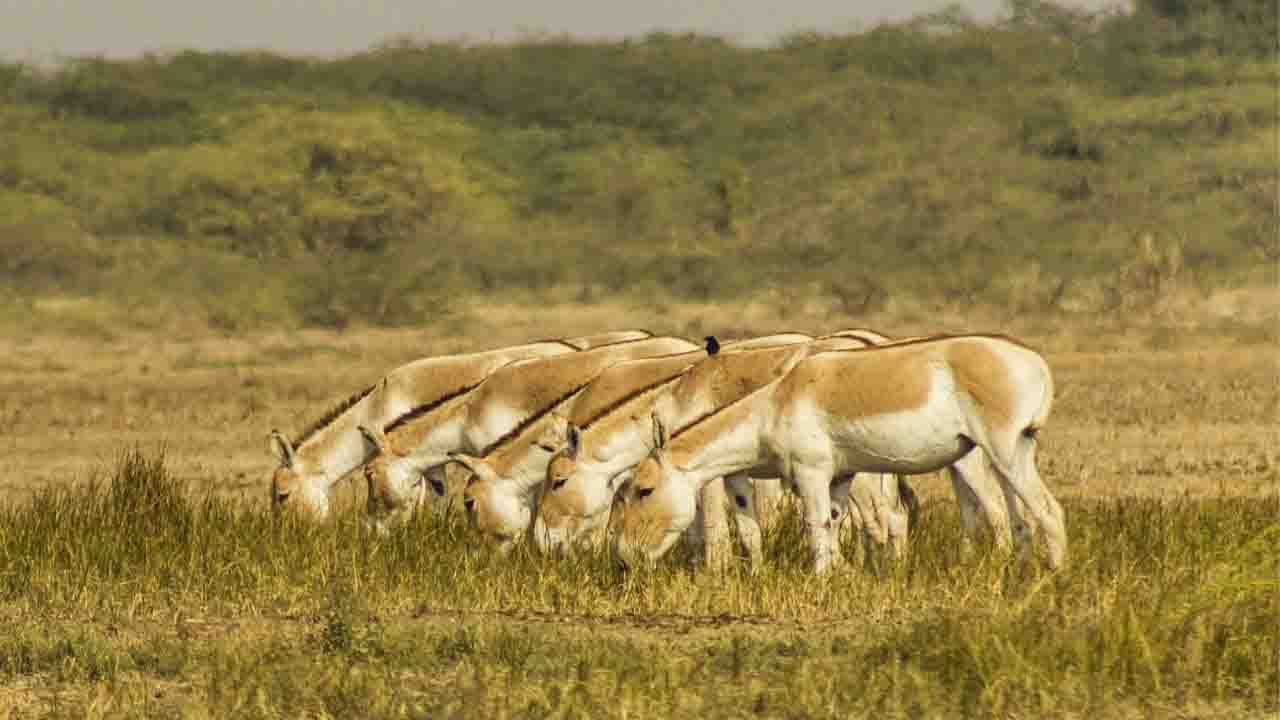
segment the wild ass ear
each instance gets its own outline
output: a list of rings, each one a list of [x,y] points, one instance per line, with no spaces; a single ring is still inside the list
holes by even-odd
[[[567,427],[567,433],[565,450],[568,457],[572,459],[577,457],[578,452],[580,448],[580,430],[574,423],[569,423]]]
[[[665,447],[669,438],[665,427],[658,417],[657,413],[651,413],[653,424],[653,450],[659,450]]]
[[[456,452],[449,452],[448,457],[450,462],[454,462],[466,468],[476,475],[480,475],[480,467],[483,463],[483,459]]]
[[[269,445],[272,451],[279,459],[282,466],[286,468],[293,467],[295,460],[295,454],[291,443],[277,429],[273,429],[270,433],[269,438]]]
[[[607,488],[615,492],[619,490],[625,485],[630,482],[634,475],[634,468],[631,468],[609,478],[607,482]]]
[[[713,335],[709,335],[704,338],[706,343],[705,348],[708,355],[713,356],[719,352],[721,346],[717,338]]]
[[[364,425],[358,425],[358,429],[365,440],[373,449],[375,453],[382,454],[386,454],[389,450],[387,439],[384,433],[378,430],[372,429]]]

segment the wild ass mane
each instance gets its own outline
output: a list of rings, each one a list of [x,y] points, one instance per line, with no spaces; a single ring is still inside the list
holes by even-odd
[[[377,386],[375,383],[348,398],[335,406],[325,413],[317,420],[307,427],[293,439],[292,444],[295,449],[299,447],[321,430],[333,422],[359,402],[372,393]]]
[[[673,440],[693,429],[697,426],[720,414],[748,401],[766,388],[773,384],[775,381],[767,383],[735,400],[724,405],[719,406],[697,417],[669,434],[668,439]]]
[[[579,425],[579,429],[584,431],[622,407],[632,400],[652,391],[658,390],[665,386],[678,380],[685,371],[681,371],[670,376],[662,378],[643,387],[635,389],[601,409],[595,414]]]
[[[546,406],[523,419],[509,431],[489,444],[478,454],[482,457],[487,456],[505,444],[515,439],[536,422],[559,407],[564,402],[591,382],[589,381],[577,385],[558,397]]]
[[[431,401],[415,407],[394,419],[383,428],[383,433],[389,433],[432,411],[442,405],[478,387],[483,381],[462,386]]]
[[[575,351],[581,351],[582,348],[567,341],[568,340],[557,338],[549,338],[535,341],[530,344],[552,343],[561,345]]]

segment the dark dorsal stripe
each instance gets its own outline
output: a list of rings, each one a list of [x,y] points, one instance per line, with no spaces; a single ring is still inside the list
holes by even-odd
[[[531,344],[547,344],[547,343],[560,345],[575,351],[581,351],[584,349],[564,339],[556,338],[554,339],[547,339],[536,341]]]
[[[827,352],[856,353],[874,352],[880,350],[887,350],[901,347],[948,340],[978,338],[1004,341],[1019,347],[1034,351],[1034,349],[1022,342],[1008,335],[997,333],[968,333],[960,334],[940,333],[936,334],[909,338],[901,340],[891,340],[882,344],[875,344],[860,348],[852,348],[844,350],[835,350]]]
[[[518,437],[529,427],[545,416],[574,394],[591,382],[589,381],[577,385],[553,401],[545,407],[522,420],[515,427],[483,449],[479,457],[486,457],[506,443]]]
[[[638,330],[647,334],[643,337],[626,339],[598,345],[588,348],[584,345],[579,345],[572,343],[565,339],[560,338],[537,341],[539,343],[555,343],[579,352],[585,352],[598,349],[643,341],[651,340],[655,338],[652,332],[645,330]]]
[[[581,424],[579,430],[584,431],[622,407],[631,400],[651,391],[658,389],[667,384],[677,381],[690,368],[686,368],[675,374],[658,380],[645,386],[635,389],[621,398],[603,408],[602,410]]]
[[[437,408],[451,400],[456,398],[474,389],[480,385],[482,381],[461,387],[430,402],[416,407],[394,419],[384,427],[384,433],[390,433]]]
[[[585,431],[595,424],[619,409],[631,400],[679,379],[693,368],[696,363],[691,363],[690,365],[671,375],[634,390],[608,405],[596,414],[579,425],[579,430]],[[757,352],[776,351],[789,345],[781,345],[774,347],[765,347],[736,351],[743,354]],[[733,350],[735,345],[743,341],[739,340],[724,344],[720,349]],[[674,353],[665,357],[670,357],[686,353]],[[793,334],[804,334],[797,332]]]
[[[768,386],[771,383],[767,383],[759,388],[725,405],[716,408],[696,418],[673,432],[669,434],[668,440],[673,441],[696,426],[714,417],[720,413],[741,403],[752,397],[758,392]]]
[[[1032,349],[1016,340],[1003,334],[939,334],[883,344],[845,350],[829,351],[841,353],[868,353],[924,343],[954,339],[977,338],[995,339],[1009,342],[1020,347]],[[785,376],[781,376],[738,399],[728,404],[716,408],[685,425],[669,435],[669,439],[673,440],[689,431],[695,426],[704,422],[724,411],[752,397],[761,390]]]
[[[371,393],[378,386],[374,384],[353,395],[327,412],[305,429],[292,441],[292,445],[296,449]]]

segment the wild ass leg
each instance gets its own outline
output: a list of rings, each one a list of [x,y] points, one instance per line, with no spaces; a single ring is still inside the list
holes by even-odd
[[[887,548],[892,558],[898,558],[905,549],[906,535],[909,524],[907,509],[899,496],[898,477],[892,474],[872,473],[859,473],[854,478],[850,492],[853,504],[859,509],[863,522],[862,540],[865,554],[868,559]]]
[[[702,515],[704,550],[704,554],[706,567],[714,572],[721,572],[727,565],[732,554],[727,522],[725,482],[723,478],[716,478],[706,484],[700,492],[700,502]]]
[[[1037,498],[1024,497],[1026,508],[1033,516],[1045,534],[1050,567],[1057,568],[1061,566],[1065,558],[1067,543],[1064,513],[1060,504],[1048,489],[1039,473],[1035,460],[1035,441],[1034,437],[1020,436],[1018,448],[1016,472],[1019,476],[1020,486]]]
[[[858,505],[850,492],[846,497],[846,502],[840,521],[843,533],[843,524],[849,525],[850,551],[853,565],[860,567],[866,563],[867,542],[866,538],[867,530],[866,511]]]
[[[703,504],[700,495],[695,508],[695,513],[693,521],[683,534],[680,540],[686,549],[698,556],[704,556],[705,540],[703,535],[705,527],[704,512]]]
[[[782,509],[781,505],[784,500],[783,483],[779,478],[756,478],[754,482],[754,516],[762,531],[775,526]]]
[[[1022,515],[1024,509],[1045,534],[1049,552],[1049,563],[1052,568],[1061,567],[1066,549],[1066,536],[1062,507],[1049,491],[1038,472],[1035,462],[1035,440],[1020,433],[1017,437],[1012,452],[1002,456],[991,453],[992,466],[1000,479],[1014,532],[1015,543],[1021,544],[1024,557],[1032,547],[1032,532]]]
[[[903,489],[908,493],[912,493],[905,476],[885,474],[884,479],[885,492],[889,494],[885,497],[887,510],[885,520],[888,533],[888,540],[892,555],[895,560],[902,558],[907,550],[908,536],[911,526],[910,510],[903,499]]]
[[[1000,484],[989,467],[985,453],[980,448],[975,448],[946,470],[957,500],[965,533],[963,549],[967,552],[973,543],[982,533],[984,525],[991,534],[994,544],[1002,552],[1009,552],[1011,539],[1010,516]]]
[[[830,487],[831,516],[830,531],[830,544],[832,556],[832,567],[839,567],[845,564],[845,557],[842,551],[841,533],[846,517],[850,516],[851,504],[851,486],[854,479],[852,475],[834,479]]]
[[[753,572],[758,571],[763,564],[762,533],[757,515],[758,509],[756,490],[760,481],[751,479],[744,473],[736,473],[725,478],[725,486],[733,503],[739,537],[747,551]]]
[[[809,466],[797,466],[792,470],[794,486],[801,497],[803,505],[803,514],[809,540],[811,555],[816,573],[824,574],[830,570],[832,563],[831,528],[833,524],[831,516],[831,494],[832,474],[829,469]]]

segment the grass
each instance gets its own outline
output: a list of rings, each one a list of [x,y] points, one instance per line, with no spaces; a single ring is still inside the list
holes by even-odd
[[[1068,501],[1073,562],[1054,574],[999,562],[981,549],[962,558],[954,540],[960,528],[951,506],[930,504],[909,559],[899,567],[865,568],[818,581],[805,572],[799,522],[791,515],[768,538],[769,567],[759,576],[737,570],[715,579],[672,562],[649,574],[624,576],[602,556],[559,562],[522,551],[505,560],[475,545],[464,525],[420,520],[386,538],[369,537],[351,516],[325,526],[300,525],[227,500],[194,494],[166,471],[162,458],[132,451],[123,454],[108,483],[50,490],[0,513],[0,609],[13,629],[0,645],[0,672],[11,687],[28,680],[41,690],[19,691],[20,708],[70,716],[88,708],[105,717],[439,716],[472,717],[621,716],[640,711],[671,716],[983,716],[1124,717],[1139,715],[1262,716],[1280,708],[1278,557],[1280,498]]]
[[[1071,544],[1069,567],[1054,575],[957,548],[958,518],[942,480],[916,480],[926,513],[909,560],[898,568],[873,565],[818,581],[807,574],[800,529],[793,516],[767,537],[768,568],[756,577],[739,568],[717,578],[691,568],[685,553],[650,574],[626,576],[595,555],[558,563],[523,550],[506,559],[490,554],[461,523],[421,520],[384,538],[368,537],[352,512],[319,527],[271,517],[264,493],[272,460],[262,442],[269,427],[294,428],[390,367],[417,357],[608,326],[647,325],[659,331],[698,327],[756,333],[786,328],[776,306],[631,308],[602,304],[548,317],[541,308],[495,310],[458,336],[401,330],[302,331],[239,337],[196,335],[183,339],[122,328],[109,339],[48,333],[9,341],[0,369],[0,423],[12,447],[0,486],[0,686],[0,707],[15,717],[533,716],[761,716],[1264,717],[1277,712],[1277,525],[1280,510],[1275,343],[1267,296],[1243,295],[1230,301],[1252,309],[1200,327],[1127,325],[1122,317],[1079,325],[1026,313],[999,327],[1042,347],[1055,373],[1059,396],[1041,447],[1041,471],[1066,507]],[[971,328],[980,318],[970,314],[891,325],[860,318],[898,333]],[[819,330],[832,317],[804,317],[799,329]]]

